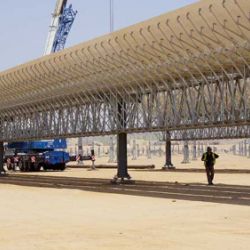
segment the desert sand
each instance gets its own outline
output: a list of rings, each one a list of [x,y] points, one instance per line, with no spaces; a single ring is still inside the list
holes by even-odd
[[[187,198],[158,198],[146,196],[91,192],[77,189],[65,189],[29,187],[5,184],[0,184],[1,205],[0,210],[0,249],[7,250],[79,250],[85,250],[100,249],[104,250],[125,249],[135,250],[147,249],[151,250],[170,249],[237,249],[248,250],[250,245],[250,206],[235,203],[217,202],[192,201]],[[163,164],[165,157],[140,158],[132,162],[129,157],[129,164],[156,164],[156,170],[129,170],[134,180],[138,180],[177,183],[192,185],[202,185],[202,189],[215,188],[206,186],[206,178],[204,172],[177,172],[159,171]],[[227,172],[225,173],[217,173],[215,177],[215,187],[219,190],[228,185],[236,190],[240,184],[249,198],[250,190],[250,173],[240,173],[234,174]],[[40,173],[36,175],[92,178],[111,179],[116,172],[115,169],[102,169],[95,171],[89,171],[83,167],[78,169],[68,169],[63,172],[54,172]],[[245,157],[222,154],[217,162],[216,169],[236,169],[249,170],[250,159]],[[192,168],[203,169],[203,165],[199,160],[192,161],[188,164],[181,164],[182,155],[173,155],[173,161],[177,169],[187,170]],[[96,160],[96,165],[107,162],[106,156]]]

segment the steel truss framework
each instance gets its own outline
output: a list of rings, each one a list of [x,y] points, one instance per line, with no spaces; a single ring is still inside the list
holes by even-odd
[[[172,131],[171,135],[171,139],[174,140],[178,141],[187,140],[204,140],[223,139],[244,138],[250,138],[250,126],[243,126],[237,127],[239,126],[235,126],[231,127],[221,127],[213,128],[215,127],[207,128],[194,129],[186,130],[178,130]]]
[[[1,126],[0,139],[5,141],[44,138],[87,136],[127,132],[144,132],[163,130],[171,130],[173,139],[185,138],[190,139],[224,138],[249,136],[250,112],[250,2],[246,0],[206,0],[128,28],[60,52],[0,73],[0,122]]]

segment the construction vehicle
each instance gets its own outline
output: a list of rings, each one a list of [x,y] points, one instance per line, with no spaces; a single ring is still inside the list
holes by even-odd
[[[63,150],[66,149],[67,145],[65,140],[56,139],[56,140],[33,141],[27,142],[15,142],[7,144],[7,149],[5,155],[5,160],[8,170],[16,170],[18,166],[20,171],[40,171],[41,169],[46,170],[65,170],[66,164],[69,160],[69,154]]]
[[[67,147],[66,139],[57,139],[55,140],[32,141],[28,142],[13,142],[6,145],[5,152],[5,161],[7,165],[8,170],[15,170],[17,166],[21,171],[39,171],[43,168],[45,170],[51,169],[52,170],[64,170],[69,159],[69,154],[64,151]],[[57,0],[56,5],[55,11],[52,15],[52,19],[46,44],[45,49],[44,56],[64,49],[65,43],[75,18],[77,12],[72,9],[72,5],[67,6],[67,0]]]

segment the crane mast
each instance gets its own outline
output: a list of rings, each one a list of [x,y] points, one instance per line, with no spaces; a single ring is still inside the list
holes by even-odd
[[[53,15],[52,13],[52,18],[50,27],[46,44],[45,48],[44,55],[46,55],[59,51],[63,49],[66,43],[67,38],[75,18],[75,17],[77,13],[78,12],[73,10],[72,5],[67,6],[67,0],[57,0],[55,9]]]

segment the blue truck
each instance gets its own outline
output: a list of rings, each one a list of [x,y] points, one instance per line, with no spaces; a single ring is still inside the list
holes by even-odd
[[[21,171],[40,171],[41,169],[46,170],[59,170],[63,171],[66,167],[66,163],[69,162],[69,154],[63,150],[65,150],[67,146],[65,139],[56,139],[54,140],[31,141],[29,142],[17,142],[9,143],[6,148],[5,152],[5,160],[8,170],[16,170],[17,166]]]

